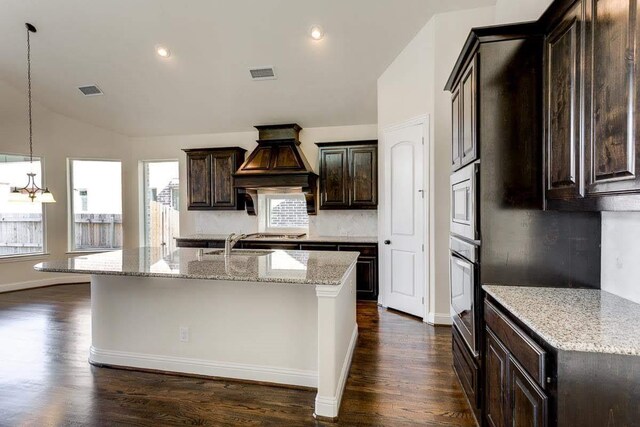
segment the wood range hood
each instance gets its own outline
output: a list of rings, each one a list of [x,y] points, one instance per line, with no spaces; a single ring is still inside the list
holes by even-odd
[[[240,194],[244,198],[247,211],[250,215],[256,215],[256,210],[258,190],[271,190],[279,192],[301,192],[305,196],[308,214],[313,215],[317,214],[317,183],[318,175],[313,171],[300,147],[299,133],[303,129],[296,124],[255,126],[259,133],[258,145],[250,154],[234,175],[234,186],[240,190]]]

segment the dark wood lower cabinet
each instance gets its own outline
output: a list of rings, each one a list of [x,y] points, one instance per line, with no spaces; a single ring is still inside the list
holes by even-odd
[[[484,318],[485,322],[484,357],[482,404],[484,424],[493,427],[505,426],[520,427],[563,427],[640,426],[640,356],[578,351],[567,351],[555,348],[531,330],[514,315],[488,296],[485,301]],[[533,350],[544,350],[542,364],[532,363],[537,359],[526,356],[540,352],[524,352],[521,343],[530,340]],[[500,318],[508,327],[494,328]],[[456,332],[454,327],[454,364],[456,360]],[[459,374],[465,392],[469,383]],[[457,371],[463,371],[458,360]]]
[[[471,352],[466,345],[456,326],[452,326],[452,342],[453,366],[471,407],[477,420],[480,420],[480,391],[479,387],[480,381],[480,370],[477,362],[474,358]]]
[[[493,427],[511,426],[516,427],[546,427],[548,423],[548,396],[541,387],[544,383],[545,368],[546,364],[544,359],[548,353],[542,350],[531,338],[492,303],[485,301],[484,318],[486,323],[484,359],[485,367],[484,377],[485,381],[484,396],[484,417],[487,425]],[[528,370],[524,369],[514,353],[527,362]],[[537,357],[542,353],[542,358]]]
[[[507,391],[507,377],[508,351],[490,331],[487,331],[485,353],[485,416],[488,425],[492,427],[501,427],[506,426],[506,417],[505,406]]]
[[[516,427],[545,427],[548,425],[547,418],[547,404],[548,398],[542,390],[536,385],[528,374],[511,358],[508,365],[509,388],[508,389],[508,407],[510,412],[507,419],[509,425]]]
[[[490,328],[486,328],[485,368],[484,410],[486,425],[493,427],[511,426],[516,427],[546,427],[548,423],[548,397],[528,372],[524,370],[506,346],[495,335]]]
[[[356,281],[357,297],[360,300],[377,300],[379,292],[378,265],[378,245],[375,243],[351,243],[347,244],[330,242],[314,242],[302,243],[293,241],[289,242],[273,241],[259,241],[245,240],[238,243],[237,248],[250,249],[268,249],[291,250],[324,251],[352,251],[360,253],[356,267],[357,271]],[[177,247],[204,248],[224,248],[224,240],[195,240],[187,238],[176,238]]]
[[[377,299],[377,257],[365,256],[360,255],[356,267],[357,272],[356,275],[356,287],[358,295],[360,299]]]

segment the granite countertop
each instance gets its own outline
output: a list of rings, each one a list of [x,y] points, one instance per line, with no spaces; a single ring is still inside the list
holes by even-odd
[[[64,260],[38,263],[34,268],[39,271],[49,272],[148,277],[220,280],[318,285],[340,285],[358,258],[358,252],[292,251],[274,250],[261,251],[264,255],[259,255],[254,251],[237,250],[228,258],[220,254],[215,254],[220,250],[210,249],[181,248],[169,253],[161,248],[141,248],[114,251],[75,257]]]
[[[366,236],[306,236],[299,238],[258,238],[250,236],[242,240],[250,241],[281,242],[298,242],[302,243],[309,242],[316,242],[320,243],[324,242],[331,243],[378,243],[378,237]],[[208,241],[224,241],[228,235],[218,234],[195,234],[193,235],[176,237],[177,240]]]
[[[606,353],[626,355],[640,355],[640,305],[604,291],[587,289],[545,288],[509,286],[484,285],[483,289],[500,304],[551,345],[559,350]]]

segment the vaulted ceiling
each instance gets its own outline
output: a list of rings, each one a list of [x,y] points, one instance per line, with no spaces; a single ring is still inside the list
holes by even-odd
[[[140,136],[205,133],[248,130],[254,124],[296,121],[305,127],[376,123],[376,81],[379,76],[432,15],[446,11],[491,5],[494,0],[110,0],[2,0],[0,7],[0,79],[21,90],[25,87],[26,35],[23,22],[32,22],[39,30],[32,38],[34,98],[53,111],[127,135]],[[248,67],[274,65],[279,79],[256,82],[249,78]],[[105,92],[104,96],[84,97],[76,87],[95,83]],[[307,34],[313,24],[322,24],[326,34],[322,41],[314,41]],[[173,54],[165,60],[156,55],[154,47],[160,44],[168,46]]]

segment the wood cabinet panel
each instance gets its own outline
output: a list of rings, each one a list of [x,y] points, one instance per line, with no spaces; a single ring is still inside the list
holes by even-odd
[[[585,102],[590,102],[590,110],[587,115],[591,128],[589,179],[587,193],[592,194],[632,191],[640,189],[640,167],[638,163],[637,142],[637,128],[639,124],[638,107],[638,56],[637,48],[639,24],[638,19],[637,0],[590,0],[588,14],[589,44],[588,55],[591,73],[589,77],[590,95],[585,98]]]
[[[510,359],[508,364],[509,388],[509,425],[515,427],[544,427],[548,425],[547,414],[548,398],[541,389],[537,386],[514,360]]]
[[[231,207],[235,206],[236,193],[233,187],[233,181],[232,174],[235,172],[236,168],[234,168],[235,161],[234,156],[227,153],[212,153],[213,194],[213,198],[212,202],[214,206],[222,207],[227,206]]]
[[[341,244],[337,246],[339,251],[351,251],[360,253],[356,267],[357,271],[356,280],[356,286],[358,299],[365,300],[377,300],[378,296],[379,283],[378,276],[378,248],[376,244],[365,245],[351,244]]]
[[[341,244],[337,246],[339,251],[349,251],[358,252],[362,255],[369,256],[378,256],[378,249],[376,244],[367,245],[349,244]]]
[[[568,210],[640,210],[640,140],[637,134],[640,123],[640,100],[637,87],[639,81],[638,40],[640,29],[640,13],[637,0],[582,0],[574,3],[566,13],[559,6],[554,12],[564,14],[559,17],[549,14],[546,19],[558,22],[546,37],[545,72],[545,188],[548,208]]]
[[[190,209],[207,208],[211,206],[212,183],[211,168],[211,158],[207,152],[195,152],[189,154],[187,160],[188,190],[188,205]]]
[[[452,170],[457,170],[461,165],[462,160],[460,148],[461,144],[460,117],[460,110],[461,106],[459,90],[455,90],[452,95],[452,130],[451,153],[451,162]]]
[[[334,207],[347,207],[349,204],[349,187],[348,152],[347,148],[333,148],[329,149],[320,149],[320,208],[323,209]]]
[[[356,267],[356,288],[359,299],[376,300],[378,296],[377,282],[378,284],[377,275],[377,257],[363,256],[359,256]]]
[[[581,94],[583,82],[581,58],[581,46],[583,35],[583,5],[580,0],[547,37],[545,44],[546,67],[545,88],[546,123],[545,128],[546,164],[546,190],[547,198],[571,198],[580,197],[583,193],[582,172],[584,168],[582,163]]]
[[[506,410],[508,380],[507,378],[508,352],[491,331],[487,327],[486,334],[485,359],[485,416],[488,425],[492,427],[502,427],[506,425]]]
[[[478,386],[479,374],[479,369],[462,338],[458,331],[456,326],[452,326],[452,342],[453,364],[454,369],[458,377],[464,391],[474,412],[479,415],[479,390]]]
[[[484,311],[484,316],[486,324],[493,332],[517,358],[531,376],[543,387],[546,374],[546,369],[545,362],[546,352],[528,336],[504,314],[492,304],[485,300]]]
[[[223,147],[225,148],[192,149],[184,150],[187,154],[187,182],[188,210],[229,210],[244,209],[244,199],[239,196],[239,191],[235,188],[233,175],[243,162],[246,150],[238,147]]]
[[[469,65],[463,76],[460,89],[462,98],[461,117],[461,129],[462,133],[460,150],[461,158],[461,167],[477,159],[477,130],[476,126],[477,96],[477,67],[478,53]]]
[[[378,196],[377,163],[377,141],[353,141],[351,142],[327,143],[316,143],[320,148],[319,153],[320,185],[320,209],[376,209]]]
[[[377,206],[377,189],[378,185],[377,180],[377,147],[375,146],[349,148],[348,155],[349,160],[350,196],[350,206],[354,208],[364,208]]]

